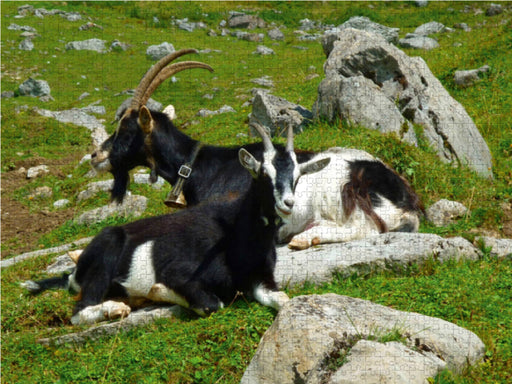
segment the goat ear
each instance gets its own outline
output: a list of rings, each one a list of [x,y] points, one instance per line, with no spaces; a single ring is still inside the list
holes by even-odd
[[[145,134],[149,134],[152,132],[153,128],[153,119],[149,110],[146,106],[143,106],[140,108],[138,121],[139,125]]]
[[[331,159],[328,157],[329,158],[325,158],[318,160],[314,160],[314,159],[304,163],[299,164],[301,176],[302,175],[314,173],[320,171],[326,167],[330,162]]]
[[[259,171],[261,167],[261,162],[260,162],[253,157],[253,155],[243,148],[242,147],[239,151],[239,160],[242,166],[248,170],[255,179],[259,173]]]

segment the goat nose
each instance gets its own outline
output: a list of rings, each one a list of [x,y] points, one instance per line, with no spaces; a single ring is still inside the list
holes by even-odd
[[[95,151],[91,153],[91,158],[95,158],[97,155],[97,151]]]
[[[284,200],[285,205],[290,209],[292,209],[294,205],[294,199],[290,198],[288,198]]]

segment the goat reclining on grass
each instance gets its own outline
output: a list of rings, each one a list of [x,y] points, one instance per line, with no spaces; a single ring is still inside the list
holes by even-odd
[[[109,171],[114,175],[113,200],[121,201],[125,195],[129,181],[129,171],[138,165],[150,167],[153,181],[159,175],[174,186],[179,183],[181,170],[188,164],[190,172],[183,186],[183,193],[189,207],[217,196],[225,196],[229,194],[244,194],[250,186],[251,177],[238,163],[239,148],[246,148],[257,160],[262,161],[264,152],[261,143],[232,148],[204,145],[181,132],[175,127],[167,114],[148,110],[145,105],[152,92],[170,75],[187,68],[204,68],[212,70],[207,64],[192,62],[175,63],[167,67],[168,63],[182,55],[194,52],[194,50],[181,50],[162,59],[149,70],[138,86],[130,107],[125,112],[116,131],[92,155],[91,165],[98,171]],[[330,158],[331,163],[320,172],[302,177],[298,182],[294,209],[292,215],[279,231],[278,242],[290,242],[290,247],[300,249],[306,248],[314,244],[349,241],[388,231],[417,231],[423,210],[419,199],[408,183],[393,170],[366,152],[359,150],[343,148],[332,148],[320,153],[297,151],[297,159],[301,162],[317,159]]]
[[[264,305],[279,309],[288,301],[287,294],[279,291],[273,275],[276,259],[275,240],[280,223],[290,217],[294,203],[294,190],[298,180],[303,175],[316,172],[328,165],[329,159],[316,159],[298,164],[293,147],[293,130],[289,128],[286,148],[274,147],[263,128],[256,128],[264,141],[263,161],[259,161],[245,149],[239,149],[239,161],[252,177],[249,189],[237,197],[230,196],[197,205],[173,214],[140,220],[122,226],[105,228],[96,236],[79,257],[75,271],[70,275],[35,282],[31,281],[22,284],[35,294],[49,288],[67,286],[81,294],[73,312],[72,324],[87,324],[129,314],[131,307],[110,299],[117,297],[145,298],[158,302],[174,303],[189,308],[202,316],[208,315],[234,300],[240,291]]]

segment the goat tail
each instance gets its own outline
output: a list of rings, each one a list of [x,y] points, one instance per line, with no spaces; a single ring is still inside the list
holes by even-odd
[[[49,278],[37,281],[29,280],[20,283],[21,287],[26,289],[32,294],[38,294],[43,292],[49,289],[67,289],[69,286],[69,280],[70,276],[67,272],[61,275],[61,276]]]

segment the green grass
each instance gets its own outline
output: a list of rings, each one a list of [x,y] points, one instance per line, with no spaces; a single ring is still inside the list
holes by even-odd
[[[48,81],[54,100],[44,103],[31,97],[2,98],[2,132],[1,172],[7,174],[29,161],[51,160],[60,171],[26,183],[9,196],[33,211],[53,210],[52,201],[68,197],[76,215],[109,202],[107,193],[81,203],[75,198],[91,179],[87,178],[88,164],[77,166],[80,158],[93,150],[88,130],[45,118],[32,111],[34,107],[56,110],[83,107],[97,101],[106,108],[107,131],[114,132],[115,126],[109,124],[124,96],[114,96],[127,88],[133,88],[152,63],[144,54],[148,46],[166,41],[178,48],[220,49],[194,58],[212,65],[214,73],[198,70],[178,74],[178,83],[165,82],[152,96],[161,103],[174,103],[182,129],[194,138],[216,145],[239,145],[257,139],[236,135],[247,132],[249,108],[241,105],[251,97],[252,79],[268,74],[276,84],[271,93],[311,109],[315,101],[325,59],[320,42],[299,42],[293,32],[304,17],[336,26],[355,15],[371,17],[372,21],[399,28],[401,37],[423,23],[435,20],[449,26],[466,21],[474,31],[467,33],[460,30],[437,35],[441,47],[431,51],[406,50],[407,55],[420,55],[454,98],[464,106],[488,144],[493,157],[494,181],[484,180],[469,170],[443,164],[422,140],[417,148],[400,142],[396,137],[381,135],[361,127],[350,127],[343,121],[330,124],[318,120],[295,138],[295,147],[318,151],[334,146],[358,147],[378,156],[409,179],[427,207],[442,197],[462,202],[472,213],[452,226],[437,229],[423,222],[419,230],[446,236],[464,236],[472,241],[479,232],[490,231],[503,234],[505,220],[502,205],[512,202],[512,62],[509,12],[492,18],[474,12],[475,8],[485,9],[489,3],[431,2],[424,8],[416,8],[412,2],[121,2],[36,2],[34,7],[80,12],[85,20],[72,23],[58,16],[13,18],[22,2],[2,2],[2,91],[14,90],[30,76]],[[18,281],[46,277],[41,271],[51,262],[53,254],[24,262],[2,271],[2,383],[63,382],[238,383],[256,349],[260,338],[274,319],[275,311],[242,299],[205,320],[186,316],[157,323],[78,347],[44,347],[34,342],[39,338],[77,331],[69,322],[74,299],[65,291],[53,291],[31,298],[17,285]],[[423,267],[413,266],[399,273],[378,273],[362,278],[335,279],[332,283],[321,286],[304,285],[287,291],[291,296],[331,292],[363,298],[398,309],[439,317],[475,332],[487,346],[486,361],[457,376],[445,371],[433,381],[437,383],[504,383],[512,380],[511,259],[496,260],[486,256],[477,261],[439,263],[432,261]],[[230,10],[246,10],[280,26],[286,37],[283,42],[263,42],[277,53],[269,58],[251,55],[258,45],[231,37],[207,37],[207,30],[183,31],[172,25],[173,18],[207,22],[209,28],[217,29],[219,21],[227,19]],[[96,234],[107,225],[120,224],[131,220],[114,218],[88,227],[67,221],[57,229],[37,235],[38,246],[47,248]],[[132,45],[128,51],[103,53],[64,50],[67,42],[97,37],[107,41],[107,47],[115,39]],[[149,186],[130,185],[131,192],[148,196],[147,217],[166,212],[162,201],[168,189],[156,190]],[[492,68],[474,87],[461,88],[452,83],[455,70],[477,68],[486,64]],[[6,29],[11,23],[34,26],[41,36],[34,39],[35,49],[30,52],[19,51],[20,32]],[[227,103],[238,112],[199,119],[196,114],[200,108],[215,110]],[[54,195],[51,199],[31,200],[26,197],[43,184],[51,187]],[[2,258],[18,254],[19,241],[2,241]],[[79,26],[90,20],[102,26],[103,30],[78,31]],[[320,77],[306,82],[313,66]],[[201,97],[209,92],[216,96],[211,100]],[[461,12],[467,4],[474,9],[468,13]],[[83,91],[92,95],[78,102]],[[398,335],[380,335],[398,341]]]

